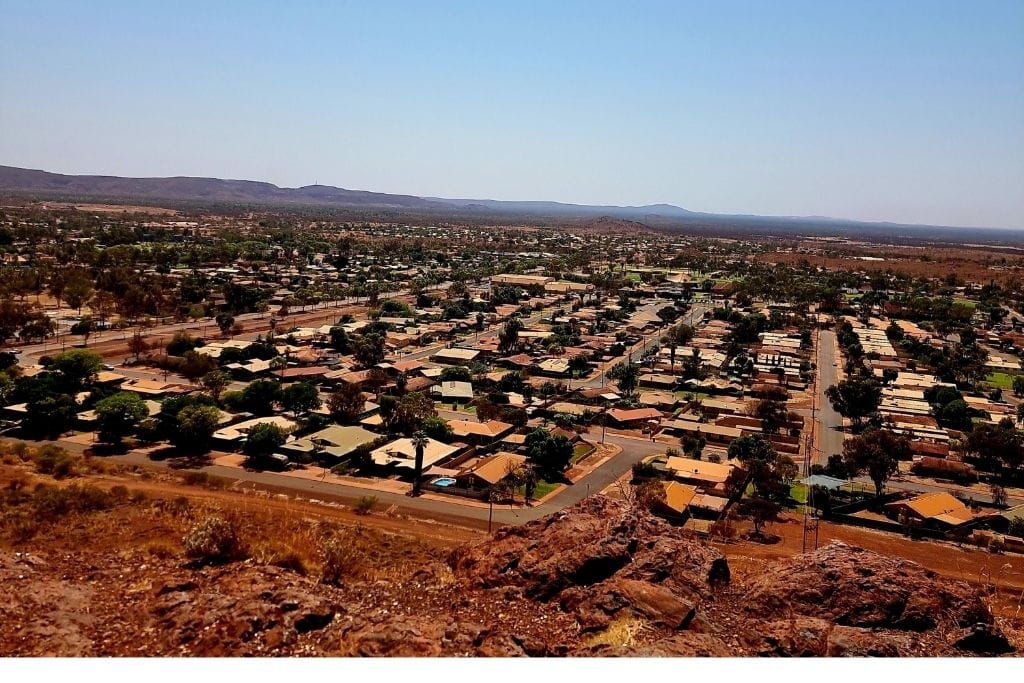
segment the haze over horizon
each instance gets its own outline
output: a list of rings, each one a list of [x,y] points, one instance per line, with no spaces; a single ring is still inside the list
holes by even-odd
[[[0,28],[0,163],[62,173],[149,177],[186,175],[268,181],[286,188],[317,184],[418,196],[624,205],[673,204],[693,211],[988,227],[1024,228],[1024,4],[1018,2],[940,3],[748,3],[532,4],[498,7],[470,3],[341,5],[333,7],[182,3],[144,7],[131,3],[4,2],[4,21]]]

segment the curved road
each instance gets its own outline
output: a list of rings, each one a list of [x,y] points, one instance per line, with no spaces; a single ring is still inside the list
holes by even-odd
[[[371,494],[383,505],[393,505],[415,515],[440,521],[469,522],[473,527],[488,520],[489,508],[434,499],[414,498],[402,494],[334,483],[287,476],[272,472],[257,472],[219,465],[209,465],[198,469],[221,479],[244,482],[277,492],[285,492],[307,498],[337,500],[350,502]],[[604,442],[621,446],[622,451],[572,485],[568,485],[559,492],[542,503],[526,508],[514,508],[496,505],[493,509],[493,523],[509,525],[522,524],[573,505],[591,494],[596,494],[616,481],[636,463],[649,456],[664,453],[666,444],[611,434],[607,434]],[[120,456],[110,456],[111,460],[142,466],[171,467],[170,463],[150,460],[144,453],[130,453]]]

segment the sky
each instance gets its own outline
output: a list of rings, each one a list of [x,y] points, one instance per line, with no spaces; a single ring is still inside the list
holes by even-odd
[[[948,225],[1024,228],[1024,2],[793,1],[549,2],[189,2],[0,0],[0,164],[59,172],[138,176],[188,175],[263,180],[290,187],[316,183],[413,195],[636,205],[665,202],[696,211],[770,215],[807,215]]]

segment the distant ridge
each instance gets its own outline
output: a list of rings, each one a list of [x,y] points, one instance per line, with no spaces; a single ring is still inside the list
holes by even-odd
[[[129,178],[93,175],[66,175],[0,165],[0,192],[20,194],[36,194],[50,198],[94,198],[99,199],[205,201],[268,204],[315,204],[360,207],[374,206],[419,209],[429,208],[433,204],[419,197],[343,189],[331,186],[313,185],[297,188],[282,188],[267,182],[195,177],[145,178]]]
[[[345,189],[326,185],[312,185],[296,188],[282,188],[267,182],[199,177],[133,178],[98,175],[67,175],[0,165],[0,193],[36,196],[53,199],[75,199],[203,201],[273,205],[317,205],[362,208],[370,207],[412,209],[444,212],[452,209],[498,213],[585,217],[602,216],[636,219],[652,216],[672,218],[696,215],[687,210],[667,204],[633,207],[580,205],[546,201],[511,201],[433,198]]]
[[[866,236],[890,240],[925,240],[932,239],[1024,243],[1021,229],[959,227],[859,221],[829,217],[769,216],[696,212],[665,203],[637,206],[586,205],[547,201],[519,201],[425,197],[347,189],[318,184],[295,188],[283,188],[267,182],[199,177],[133,178],[99,175],[68,175],[0,165],[0,196],[79,202],[100,202],[155,205],[180,204],[201,205],[222,204],[240,207],[321,207],[351,210],[365,217],[395,220],[401,215],[410,220],[462,220],[485,224],[497,221],[523,221],[541,225],[568,222],[587,222],[606,219],[639,222],[648,228],[741,234],[791,235],[796,234],[824,234],[855,238]]]

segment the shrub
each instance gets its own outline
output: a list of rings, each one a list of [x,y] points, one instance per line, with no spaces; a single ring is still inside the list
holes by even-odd
[[[42,484],[37,486],[32,499],[32,503],[37,519],[44,521],[52,521],[76,512],[90,512],[110,509],[114,504],[114,498],[108,493],[94,486],[73,484],[64,488]]]
[[[145,548],[149,555],[161,559],[169,559],[176,556],[178,552],[174,546],[166,541],[160,540],[149,542]]]
[[[363,496],[358,499],[353,509],[356,515],[369,515],[375,507],[378,501],[377,497],[367,495],[369,496]]]
[[[31,514],[22,510],[18,510],[4,516],[3,524],[11,541],[16,544],[26,542],[36,535],[40,528],[40,522]]]
[[[1008,528],[1008,533],[1017,537],[1024,538],[1024,518],[1017,517],[1011,521]]]
[[[290,546],[272,541],[261,544],[253,549],[252,556],[255,561],[261,564],[274,566],[289,570],[305,577],[307,573],[306,561],[302,554]]]
[[[209,484],[210,478],[206,472],[200,471],[185,471],[182,476],[183,481],[186,485],[201,486],[205,486]]]
[[[634,480],[650,479],[658,476],[658,471],[652,463],[639,462],[632,465],[632,474]]]
[[[33,458],[38,472],[50,475],[57,479],[61,479],[75,475],[75,458],[60,447],[48,444],[41,447],[37,450]]]
[[[336,535],[329,537],[322,542],[320,549],[322,557],[321,580],[324,584],[335,585],[340,585],[345,578],[356,574],[358,565],[358,554],[351,539]]]
[[[236,524],[222,517],[213,515],[199,521],[184,535],[183,542],[186,555],[201,564],[213,564],[230,562],[246,558],[246,552]]]
[[[129,493],[127,487],[120,485],[116,485],[110,488],[109,494],[117,501],[120,502],[129,499]]]

